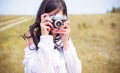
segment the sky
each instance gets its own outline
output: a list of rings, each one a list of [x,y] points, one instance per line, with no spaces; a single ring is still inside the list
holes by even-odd
[[[108,11],[109,11],[114,7],[120,7],[120,0],[65,0],[67,6],[68,12],[68,14],[103,14],[107,12]],[[36,15],[38,9],[40,5],[42,0],[0,0],[0,15]]]

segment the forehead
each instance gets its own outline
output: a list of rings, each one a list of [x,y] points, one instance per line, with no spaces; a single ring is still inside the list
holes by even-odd
[[[53,11],[48,13],[50,15],[48,16],[57,15],[58,14],[63,15],[63,11],[61,10],[56,9],[56,10]]]

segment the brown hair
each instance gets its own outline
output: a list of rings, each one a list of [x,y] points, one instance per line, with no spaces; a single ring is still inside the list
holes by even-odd
[[[36,47],[35,49],[38,50],[38,47],[37,47],[39,40],[40,42],[41,30],[40,25],[41,19],[41,15],[44,13],[48,13],[57,9],[60,10],[62,10],[64,15],[68,16],[67,15],[67,8],[65,3],[64,0],[43,0],[38,10],[37,14],[36,19],[33,25],[31,25],[29,29],[31,33],[31,35],[33,39],[34,43]],[[36,35],[34,35],[34,30],[37,29],[36,31]]]

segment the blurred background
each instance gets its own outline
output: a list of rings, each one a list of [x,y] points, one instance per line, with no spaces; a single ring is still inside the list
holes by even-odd
[[[82,63],[83,68],[83,72],[81,73],[120,73],[120,0],[65,0],[68,10],[69,20],[71,23],[71,28],[72,30],[70,34],[77,51],[77,53]],[[23,63],[24,55],[24,40],[19,36],[24,34],[29,28],[29,26],[33,24],[36,16],[37,11],[40,5],[42,0],[0,0],[0,73],[24,73],[24,67]]]

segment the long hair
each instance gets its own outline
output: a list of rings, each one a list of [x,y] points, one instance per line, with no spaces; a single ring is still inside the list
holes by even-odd
[[[60,10],[62,10],[63,14],[67,16],[67,8],[65,3],[64,0],[43,0],[38,10],[35,22],[34,23],[34,24],[29,27],[30,32],[33,39],[33,41],[36,47],[35,49],[38,50],[38,47],[37,46],[40,41],[41,31],[40,22],[41,24],[41,15],[44,13],[48,13],[57,9]],[[33,32],[36,30],[36,33]]]

